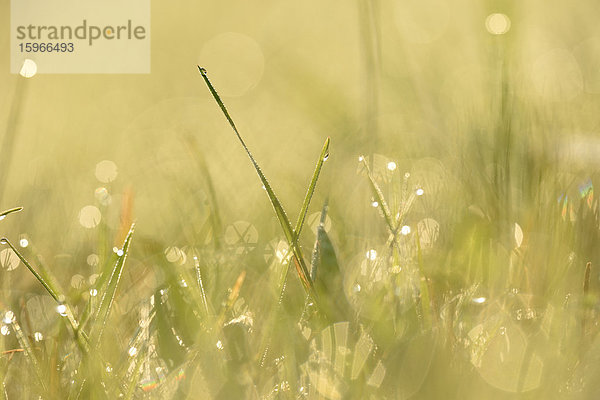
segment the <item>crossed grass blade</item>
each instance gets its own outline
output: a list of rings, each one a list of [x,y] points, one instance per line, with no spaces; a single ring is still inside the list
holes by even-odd
[[[258,164],[252,155],[240,134],[235,124],[216,90],[208,78],[206,70],[198,66],[200,72],[211,93],[230,125],[248,156],[260,179],[267,193],[276,215],[293,254],[293,260],[302,283],[306,291],[316,300],[316,295],[303,257],[297,241],[296,235],[286,214],[280,202]],[[328,145],[328,141],[326,141],[326,148]]]
[[[366,158],[367,157],[361,156],[362,162],[367,174],[373,196],[378,203],[379,207],[382,212],[387,226],[392,236],[391,239],[395,247],[399,246],[397,238],[398,230],[402,216],[407,212],[406,206],[395,221],[393,217],[382,191],[373,176]],[[426,329],[431,329],[432,321],[429,290],[426,278],[424,274],[423,267],[422,255],[419,236],[417,230],[416,235],[417,259],[420,276],[420,283],[419,287],[420,295],[420,317]],[[411,197],[411,203],[413,198]]]

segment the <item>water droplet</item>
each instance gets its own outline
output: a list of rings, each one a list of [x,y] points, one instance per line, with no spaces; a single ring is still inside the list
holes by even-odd
[[[404,178],[406,179],[410,178],[410,174],[411,173],[407,172],[404,174]]]
[[[8,326],[4,325],[0,328],[0,333],[4,336],[6,336],[10,334],[10,330]]]
[[[327,161],[329,157],[329,153],[325,154],[325,155],[323,159],[323,161]]]
[[[128,353],[130,357],[134,357],[138,352],[137,348],[132,346],[132,347],[129,348]]]
[[[388,170],[392,171],[396,170],[397,166],[395,162],[391,161],[389,163],[388,161],[387,168]]]
[[[5,324],[9,324],[13,322],[15,320],[15,316],[13,312],[9,310],[9,311],[6,312],[4,316],[3,321]]]
[[[107,364],[106,369],[105,369],[107,373],[111,373],[113,370],[113,369],[110,364]]]
[[[523,311],[522,309],[518,309],[515,314],[516,319],[518,320],[522,320],[523,316]]]
[[[415,193],[416,193],[417,196],[422,196],[424,194],[424,190],[422,188],[418,188]]]
[[[90,292],[90,296],[94,297],[97,296],[98,292],[97,289],[93,288],[95,289],[90,289],[89,294]]]
[[[407,225],[403,225],[401,229],[401,234],[406,236],[407,235],[411,233],[411,227]]]
[[[477,298],[473,298],[472,301],[477,304],[481,304],[485,303],[487,299],[484,297],[475,297]]]
[[[1,238],[0,240],[0,244],[7,244],[8,242],[9,241],[5,238]]]
[[[6,218],[6,215],[0,215],[0,221]]]
[[[361,291],[361,285],[357,283],[353,286],[353,292],[357,293]]]
[[[364,160],[364,156],[359,156],[358,159],[359,162],[363,162]]]
[[[62,304],[59,304],[56,309],[58,313],[62,316],[66,316],[67,309],[66,305]]]
[[[367,251],[366,254],[367,259],[371,260],[375,260],[377,257],[377,251],[375,249],[371,249]]]
[[[223,344],[222,344],[221,340],[219,340],[216,342],[216,346],[219,350],[223,350],[224,348]]]
[[[34,340],[37,342],[39,342],[43,340],[43,334],[40,332],[35,332],[34,335]]]
[[[19,242],[19,244],[22,248],[26,248],[29,244],[29,242],[27,238],[21,238]]]
[[[371,205],[375,208],[379,206],[379,203],[376,201],[372,201]]]

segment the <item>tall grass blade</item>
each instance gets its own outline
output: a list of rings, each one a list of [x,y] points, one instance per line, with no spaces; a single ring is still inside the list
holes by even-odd
[[[129,249],[135,226],[135,224],[132,224],[126,237],[122,249],[122,254],[117,260],[112,270],[106,287],[100,297],[101,298],[100,303],[91,323],[90,328],[90,333],[91,345],[95,348],[98,346],[109,316],[116,293],[117,288],[120,280]]]
[[[220,97],[212,84],[208,78],[206,70],[198,66],[200,72],[211,93],[236,135],[238,139],[251,161],[267,193],[286,238],[292,250],[297,271],[303,285],[307,291],[314,296],[314,291],[310,280],[309,273],[298,245],[290,222],[279,200],[272,189],[268,181],[246,145]]]

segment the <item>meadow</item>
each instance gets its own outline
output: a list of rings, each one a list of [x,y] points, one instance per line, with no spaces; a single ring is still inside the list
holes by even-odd
[[[598,157],[600,35],[594,16],[599,7],[589,0],[573,7],[537,1],[525,4],[462,1],[454,8],[436,0],[422,2],[332,2],[314,16],[313,4],[278,5],[237,3],[230,11],[185,3],[192,10],[221,17],[200,24],[168,7],[153,23],[153,72],[147,76],[0,76],[6,94],[0,102],[2,133],[0,147],[0,399],[592,399],[600,396],[599,272]],[[248,12],[262,17],[261,24],[244,18]],[[182,23],[168,22],[173,13]]]

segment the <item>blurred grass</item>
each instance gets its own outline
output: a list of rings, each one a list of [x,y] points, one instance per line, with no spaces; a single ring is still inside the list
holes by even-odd
[[[234,3],[228,7],[181,2],[182,8],[153,5],[153,74],[146,76],[36,76],[27,82],[27,96],[20,97],[24,79],[0,73],[0,120],[3,124],[0,210],[23,205],[24,211],[0,219],[0,235],[11,242],[0,247],[1,276],[0,373],[2,398],[203,398],[590,399],[598,397],[599,216],[594,188],[598,179],[598,52],[597,4],[587,0],[572,6],[543,2],[428,2]],[[262,187],[191,65],[204,64],[244,134],[245,140],[277,194],[278,216],[272,213]],[[320,299],[317,307],[297,279],[286,279],[291,256],[312,261],[303,272]],[[509,15],[512,27],[505,35],[491,35],[485,29],[485,18],[495,11]],[[307,194],[306,185],[319,145],[330,135],[333,144],[325,168],[323,152]],[[92,229],[81,227],[78,214],[84,205],[95,205],[102,217]],[[112,159],[118,167],[117,177],[103,182],[94,177],[97,162]],[[236,57],[209,51],[217,39],[241,48]],[[300,214],[296,227],[283,220],[283,204]],[[135,215],[136,239],[125,238]],[[8,3],[0,4],[0,16],[7,25]],[[239,90],[239,82],[248,87],[241,95],[224,95]],[[231,30],[244,36],[218,35]],[[22,268],[24,261],[39,277]]]

